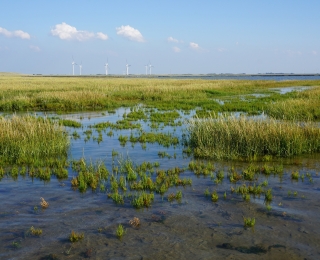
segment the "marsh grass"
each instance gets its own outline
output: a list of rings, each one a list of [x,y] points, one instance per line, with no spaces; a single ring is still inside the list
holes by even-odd
[[[279,109],[275,109],[276,112],[266,110],[270,105],[275,103],[297,98],[303,101],[307,98],[301,94],[281,95],[277,93],[272,93],[269,89],[274,88],[298,86],[319,86],[319,81],[279,81],[227,80],[166,79],[107,78],[89,77],[84,78],[68,77],[33,77],[14,75],[16,76],[1,76],[0,89],[2,95],[0,99],[0,111],[66,111],[105,110],[109,113],[122,106],[136,106],[140,104],[162,110],[171,110],[176,109],[191,110],[200,107],[205,111],[225,112],[230,111],[242,111],[254,114],[264,110],[271,114],[283,114]],[[304,104],[312,103],[310,111],[319,111],[317,100],[319,92],[307,93],[309,101],[305,101]],[[257,98],[253,96],[244,100],[238,97],[255,93],[267,93],[271,97]],[[141,110],[137,109],[129,115],[129,119],[145,118]],[[222,105],[215,101],[217,99],[227,102]],[[302,105],[297,110],[304,110]],[[290,106],[295,109],[295,105]],[[302,116],[304,112],[299,112]]]
[[[268,115],[278,119],[295,120],[311,120],[320,121],[320,108],[319,104],[320,100],[320,87],[314,87],[307,90],[299,92],[295,92],[295,96],[285,100],[280,100],[273,103],[272,106],[266,106],[265,111]]]
[[[191,120],[189,123],[190,145],[194,150],[195,157],[222,159],[255,159],[262,158],[267,155],[271,155],[275,157],[289,157],[303,154],[320,152],[320,129],[317,124],[310,122],[303,122],[305,123],[286,121],[279,121],[272,119],[265,120],[259,119],[255,120],[242,116],[238,117],[232,116],[222,115],[215,118],[209,118],[205,120]]]
[[[10,165],[14,164],[19,165],[24,165],[47,166],[53,167],[61,164],[61,162],[66,161],[69,144],[68,136],[63,127],[59,126],[59,123],[54,123],[45,118],[37,118],[31,115],[21,116],[14,115],[9,118],[0,117],[0,160],[5,164]]]
[[[72,167],[73,171],[77,172],[79,176],[73,178],[71,181],[71,185],[76,189],[79,189],[80,192],[86,192],[89,186],[94,192],[97,188],[98,188],[107,180],[108,180],[109,175],[109,171],[108,170],[102,161],[96,161],[95,163],[91,161],[89,162],[84,158],[82,158],[77,161],[76,160],[72,161]]]

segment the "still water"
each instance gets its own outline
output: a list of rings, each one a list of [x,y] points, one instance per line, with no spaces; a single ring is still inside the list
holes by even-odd
[[[319,259],[320,255],[320,199],[320,154],[271,163],[270,166],[283,165],[283,175],[258,175],[254,183],[266,182],[266,189],[272,189],[273,198],[268,208],[262,196],[251,197],[248,202],[240,195],[231,190],[243,185],[250,185],[250,181],[241,181],[235,184],[230,182],[227,176],[232,168],[239,172],[248,167],[249,163],[225,161],[213,161],[214,169],[209,176],[195,175],[188,166],[194,159],[183,152],[183,145],[164,147],[156,143],[133,144],[128,141],[125,145],[121,145],[118,139],[120,135],[136,134],[139,130],[114,130],[112,136],[108,135],[109,129],[102,132],[102,141],[97,143],[98,132],[90,126],[106,121],[115,122],[123,118],[124,113],[130,113],[129,109],[121,108],[112,113],[78,113],[62,115],[58,117],[80,121],[82,128],[66,128],[70,134],[71,144],[69,158],[77,160],[84,156],[88,162],[102,161],[112,173],[112,165],[123,158],[129,158],[137,165],[145,162],[160,163],[159,169],[168,169],[178,167],[185,170],[179,176],[192,179],[192,186],[170,188],[164,196],[155,193],[155,200],[149,209],[135,210],[127,198],[124,205],[117,205],[106,195],[111,190],[91,192],[81,193],[71,188],[71,178],[77,174],[70,168],[68,180],[58,180],[53,177],[48,183],[27,177],[14,180],[5,176],[0,183],[0,259],[258,259]],[[180,111],[182,125],[177,125],[172,127],[161,124],[157,129],[151,129],[150,122],[140,120],[142,130],[149,132],[160,132],[169,133],[181,139],[187,125],[186,121],[193,113],[186,115]],[[182,191],[183,196],[181,202],[168,202],[168,193]],[[84,239],[75,243],[68,241],[71,231],[84,233]],[[211,192],[216,191],[219,197],[218,202],[213,202],[203,194],[207,188]],[[116,229],[120,223],[125,227],[126,232],[120,241],[116,236]],[[255,228],[244,228],[244,218],[255,218]],[[39,237],[29,235],[30,226],[42,229],[43,233]],[[134,217],[139,217],[141,225],[135,228],[128,223]],[[216,173],[221,171],[225,174],[222,183],[215,182]],[[49,203],[48,209],[40,209],[40,196]],[[292,180],[291,176],[292,172],[299,172],[299,180]],[[74,139],[71,134],[75,131],[80,135],[80,139]],[[87,139],[86,130],[92,130],[92,135]],[[117,151],[119,155],[112,158],[112,151]],[[159,156],[159,152],[167,152],[165,157]],[[267,162],[260,162],[256,165],[263,167]],[[57,115],[47,113],[48,117]]]

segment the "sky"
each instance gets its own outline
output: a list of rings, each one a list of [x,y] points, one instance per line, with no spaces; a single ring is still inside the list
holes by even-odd
[[[81,66],[81,74],[85,75],[106,73],[122,75],[127,73],[127,64],[129,74],[147,74],[166,74],[251,73],[320,73],[320,0],[271,0],[267,1],[249,0],[183,0],[112,0],[56,0],[52,1],[34,0],[0,0],[0,72],[15,72],[29,74],[54,74],[73,75],[79,75]],[[78,64],[73,66],[72,62]]]

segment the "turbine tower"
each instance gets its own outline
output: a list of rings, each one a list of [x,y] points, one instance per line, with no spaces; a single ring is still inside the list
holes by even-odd
[[[149,73],[151,76],[151,68],[155,66],[153,66],[151,64],[149,60],[149,62]]]
[[[80,66],[79,64],[80,70],[80,75],[82,75],[82,60]]]
[[[132,66],[128,64],[126,60],[126,75],[129,75],[129,67]]]
[[[77,65],[74,61],[73,55],[72,57],[73,62],[72,60],[73,72],[73,76],[74,74],[74,66]]]
[[[105,63],[105,67],[106,75],[108,75],[108,69],[109,65],[108,64],[108,60],[107,58],[107,63]]]

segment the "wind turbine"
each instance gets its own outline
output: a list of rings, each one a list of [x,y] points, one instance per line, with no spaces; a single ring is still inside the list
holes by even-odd
[[[106,76],[107,74],[108,76],[108,67],[109,67],[108,63],[108,59],[107,58],[107,63],[105,63]]]
[[[74,61],[73,55],[72,57],[73,62],[72,60],[73,72],[73,76],[74,74],[74,65],[77,65]]]
[[[129,75],[129,67],[132,66],[128,64],[126,60],[126,75]]]
[[[80,70],[80,75],[82,75],[81,71],[82,73],[82,60],[80,66],[79,64]]]
[[[149,72],[151,76],[151,68],[155,66],[152,66],[151,64],[149,60]]]

